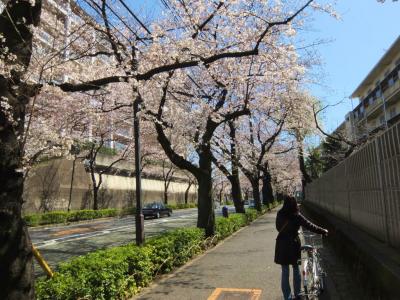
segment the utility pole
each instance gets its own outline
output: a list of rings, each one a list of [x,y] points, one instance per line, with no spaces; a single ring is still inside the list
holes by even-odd
[[[141,186],[141,174],[140,151],[140,126],[139,117],[141,98],[139,94],[134,101],[133,105],[134,121],[134,134],[135,156],[135,169],[136,191],[136,216],[135,220],[136,226],[136,244],[141,246],[144,242],[144,217],[142,211]]]

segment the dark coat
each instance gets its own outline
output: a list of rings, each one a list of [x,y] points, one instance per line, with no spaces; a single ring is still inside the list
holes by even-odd
[[[324,229],[312,223],[299,213],[291,215],[285,215],[282,211],[278,211],[276,222],[276,227],[279,232],[276,240],[275,251],[275,263],[283,265],[293,265],[297,264],[301,257],[301,244],[298,233],[300,226],[301,226],[315,233],[321,234],[325,233]]]

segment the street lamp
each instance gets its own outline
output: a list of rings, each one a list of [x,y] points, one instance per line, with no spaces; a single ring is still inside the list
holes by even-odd
[[[144,217],[142,212],[141,189],[141,175],[140,152],[140,135],[139,118],[138,114],[140,111],[140,105],[141,99],[139,95],[134,101],[133,106],[133,112],[134,136],[135,158],[135,165],[136,193],[136,216],[135,220],[136,226],[136,244],[141,246],[144,242]]]

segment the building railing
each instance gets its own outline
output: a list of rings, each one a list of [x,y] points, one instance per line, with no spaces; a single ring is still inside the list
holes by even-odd
[[[367,95],[353,111],[353,114],[357,115],[357,116],[361,114],[361,107],[364,107],[364,110],[369,110],[370,112],[373,108],[369,106],[375,107],[379,104],[376,104],[383,94],[386,101],[394,94],[396,90],[400,89],[400,65],[397,65],[380,83],[376,88]],[[371,99],[373,99],[371,104]]]
[[[386,101],[390,101],[392,96],[398,91],[400,90],[400,80],[397,80],[394,84],[384,91],[383,96],[384,96]]]
[[[379,97],[375,99],[375,101],[366,108],[367,115],[369,115],[374,112],[377,108],[383,105],[383,99],[380,97]]]

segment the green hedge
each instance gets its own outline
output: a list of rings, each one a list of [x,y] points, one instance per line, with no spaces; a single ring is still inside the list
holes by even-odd
[[[206,249],[209,245],[225,238],[241,227],[247,225],[260,214],[256,211],[249,208],[245,214],[232,214],[227,218],[218,217],[216,221],[216,235],[210,239],[205,239],[203,230],[196,228],[184,228],[171,231],[150,239],[141,247],[131,244],[93,252],[60,265],[58,270],[52,279],[39,278],[36,283],[36,299],[125,299],[138,292],[140,288],[148,285],[156,275],[166,273],[177,267],[182,265],[193,257]]]
[[[35,214],[27,215],[23,217],[28,226],[35,226],[48,224],[52,224],[72,222],[83,220],[87,220],[99,218],[104,217],[114,217],[122,212],[115,209],[102,209],[100,210],[89,210],[69,211],[71,212],[63,211],[55,211],[39,214]]]
[[[140,288],[148,285],[156,274],[168,272],[173,268],[182,265],[195,255],[204,250],[204,238],[203,231],[196,228],[187,228],[173,231],[149,240],[143,248],[132,244],[94,252],[74,259],[61,265],[53,278],[49,280],[42,278],[38,280],[35,287],[37,299],[125,299],[138,292]]]

